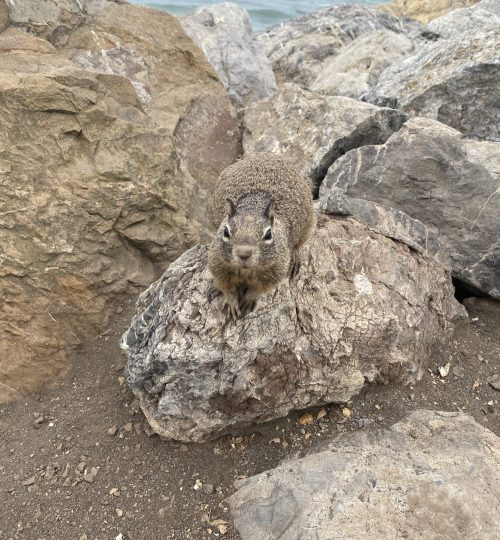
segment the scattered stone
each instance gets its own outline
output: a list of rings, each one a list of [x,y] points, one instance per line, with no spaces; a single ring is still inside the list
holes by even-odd
[[[193,487],[194,490],[196,491],[200,490],[203,486],[202,481],[201,483],[200,479],[196,479],[195,483]]]
[[[500,391],[500,374],[493,374],[488,380],[488,384],[494,389],[498,391]]]
[[[440,366],[438,369],[439,375],[443,378],[447,377],[447,374],[448,376],[450,369],[451,365],[449,362],[444,366]]]
[[[85,534],[82,534],[79,538],[79,540],[88,540],[88,538],[87,534],[83,533]]]
[[[298,424],[303,425],[309,425],[313,423],[314,421],[312,414],[308,413],[306,413],[300,417],[297,421]]]
[[[365,418],[354,419],[355,426],[359,429],[362,429],[374,423],[375,422],[371,419]]]
[[[215,489],[213,484],[209,483],[204,483],[202,488],[204,493],[209,495],[213,493],[214,493]]]
[[[491,399],[487,404],[487,409],[489,413],[493,413],[495,409],[494,407],[494,403]]]
[[[36,429],[40,427],[40,425],[44,422],[45,418],[41,415],[35,419],[33,423],[33,427]]]
[[[30,477],[24,481],[23,480],[23,485],[26,486],[33,486],[31,485],[35,484],[36,479],[35,476],[31,476],[33,477]]]
[[[421,364],[427,361],[431,343],[447,339],[454,320],[464,316],[465,310],[454,298],[451,280],[443,268],[398,243],[377,234],[352,219],[332,218],[324,215],[319,217],[317,228],[302,252],[302,273],[292,288],[285,281],[271,294],[262,296],[252,314],[233,324],[226,324],[221,297],[210,300],[211,277],[205,265],[206,246],[199,246],[188,251],[167,269],[166,274],[139,297],[131,328],[124,334],[121,344],[128,357],[127,377],[151,426],[165,438],[193,442],[214,438],[235,429],[284,416],[291,410],[347,401],[361,390],[367,380],[409,384],[416,381],[422,373]],[[184,336],[180,343],[176,338],[178,331]],[[200,317],[192,317],[193,309],[200,313]],[[316,384],[302,384],[312,379]],[[375,338],[379,346],[372,347]]]
[[[117,488],[112,488],[109,492],[109,494],[115,497],[119,497],[120,495],[120,490]]]
[[[118,508],[115,509],[115,510],[117,517],[122,518],[124,514],[123,510],[122,510]]]
[[[441,538],[495,538],[500,531],[497,517],[500,512],[500,485],[498,478],[500,451],[499,438],[463,413],[427,411],[416,411],[390,428],[371,431],[369,435],[363,431],[351,432],[336,438],[327,451],[309,455],[301,459],[288,460],[273,470],[236,482],[237,492],[228,499],[235,527],[243,540],[299,539],[307,532],[307,538],[367,538],[367,530],[371,538],[435,538],[436,534]]]
[[[215,526],[217,527],[221,535],[225,535],[226,534],[228,529],[228,525],[227,522],[221,519],[215,519],[217,520],[210,521],[210,525]]]
[[[115,436],[118,430],[117,426],[113,426],[107,430],[107,435],[111,436]]]
[[[132,432],[133,426],[132,422],[127,422],[123,427],[123,429],[124,431],[129,433]]]
[[[465,369],[461,366],[454,366],[451,371],[453,375],[461,379],[463,379],[465,376]]]
[[[327,416],[327,412],[326,409],[322,408],[318,413],[316,419],[319,420],[324,417]]]
[[[342,415],[347,418],[349,418],[352,414],[352,412],[350,408],[344,407],[342,410]]]

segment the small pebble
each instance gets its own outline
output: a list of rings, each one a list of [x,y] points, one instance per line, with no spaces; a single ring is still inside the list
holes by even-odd
[[[107,430],[107,434],[110,436],[115,436],[117,432],[117,426],[113,426]]]

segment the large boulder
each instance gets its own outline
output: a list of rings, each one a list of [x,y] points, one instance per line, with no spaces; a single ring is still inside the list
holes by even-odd
[[[239,105],[243,105],[249,102],[272,95],[277,89],[274,75],[270,62],[264,52],[261,44],[257,42],[252,32],[250,16],[245,9],[235,4],[227,2],[199,8],[192,13],[180,19],[183,28],[189,37],[200,46],[233,100]]]
[[[441,38],[448,38],[454,36],[460,35],[466,32],[474,31],[480,28],[489,28],[494,29],[500,27],[500,1],[496,0],[483,0],[472,7],[456,9],[447,14],[433,20],[426,26],[427,30],[435,34]]]
[[[116,74],[129,79],[133,84],[143,108],[154,121],[176,136],[177,148],[189,172],[207,188],[211,189],[220,172],[237,158],[240,152],[239,125],[236,112],[214,71],[199,48],[186,36],[177,18],[166,13],[130,5],[112,3],[92,17],[87,17],[86,22],[76,27],[57,42],[60,51],[75,64],[85,69]]]
[[[500,56],[497,51],[500,38],[500,19],[493,12],[490,17],[491,23],[485,24],[482,17],[477,21],[470,17],[456,16],[460,19],[455,32],[455,17],[452,12],[446,19],[447,23],[436,23],[433,29],[450,28],[448,32],[441,30],[447,37],[421,47],[412,55],[390,66],[380,75],[377,83],[362,99],[381,106],[398,108],[410,114],[435,119],[452,127],[473,138],[500,141],[500,108],[498,102],[498,96],[500,92]]]
[[[336,96],[328,96],[302,89],[297,84],[289,83],[282,86],[274,96],[250,105],[245,113],[244,124],[243,145],[245,153],[268,152],[292,158],[296,168],[311,179],[317,189],[331,164],[339,157],[350,150],[364,144],[381,144],[387,140],[391,134],[399,129],[407,117],[399,111],[386,108],[381,108],[346,97]]]
[[[373,232],[353,219],[321,216],[316,231],[304,250],[301,271],[293,283],[285,282],[259,300],[256,310],[236,323],[228,322],[222,310],[222,297],[214,295],[211,277],[206,266],[207,247],[203,246],[192,248],[171,265],[162,277],[140,296],[132,324],[121,340],[127,356],[127,379],[153,429],[163,437],[184,441],[202,441],[245,426],[282,417],[290,411],[332,402],[344,402],[360,391],[366,381],[411,383],[418,379],[436,340],[446,339],[453,319],[462,314],[462,307],[455,301],[449,275],[438,265],[400,243]]]
[[[377,10],[355,5],[341,5],[326,8],[280,24],[259,34],[258,39],[263,45],[267,55],[270,59],[278,82],[292,81],[308,87],[323,69],[324,64],[360,35],[381,30],[388,30],[399,33],[416,32],[420,25],[414,21],[399,19]]]
[[[275,469],[237,482],[238,491],[228,499],[234,523],[243,540],[305,540],[339,538],[359,539],[368,538],[425,538],[431,540],[466,538],[497,539],[500,535],[498,517],[500,510],[500,443],[498,437],[463,413],[418,410],[390,428],[369,432],[359,431],[341,436],[325,451],[283,463]]]
[[[438,237],[442,247],[442,255],[448,257],[454,276],[472,288],[496,298],[500,298],[499,262],[500,258],[499,232],[500,228],[500,144],[467,139],[457,131],[436,121],[423,118],[412,118],[382,146],[365,146],[352,151],[336,161],[329,170],[321,187],[320,196],[328,196],[332,188],[341,191],[350,197],[370,200],[382,205],[399,209],[422,222]]]
[[[220,169],[237,158],[239,153],[238,124],[233,106],[204,55],[184,33],[175,17],[136,7],[112,3],[94,19],[85,13],[78,30],[71,26],[54,41],[60,48],[19,28],[9,27],[0,34],[0,270],[0,399],[52,385],[68,367],[68,354],[83,341],[99,333],[124,295],[134,295],[158,276],[158,267],[164,267],[189,247],[208,238],[211,224],[208,209],[209,194]],[[111,58],[128,50],[131,64],[109,61],[109,69],[93,69],[92,57]],[[77,60],[84,37],[89,38],[88,64]],[[207,143],[194,164],[186,164],[182,158]],[[147,81],[150,100],[147,104],[140,84]],[[145,63],[143,80],[133,67]],[[218,139],[216,130],[223,130],[226,138]],[[202,159],[215,149],[219,154]]]
[[[355,98],[359,98],[375,85],[381,72],[393,63],[415,51],[415,41],[405,34],[388,30],[380,30],[362,35],[341,49],[337,55],[324,62],[317,76],[310,85],[311,90],[333,95],[341,95]]]
[[[475,4],[479,0],[396,0],[390,3],[381,5],[379,9],[398,17],[410,17],[419,21],[426,23],[438,17],[440,17],[455,9]]]

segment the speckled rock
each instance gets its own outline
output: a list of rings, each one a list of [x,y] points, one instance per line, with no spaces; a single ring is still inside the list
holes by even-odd
[[[388,429],[345,434],[334,441],[328,450],[286,462],[272,470],[237,482],[238,491],[228,499],[235,526],[243,540],[309,540],[339,538],[359,539],[399,538],[436,540],[459,538],[477,538],[493,540],[500,536],[500,527],[497,517],[500,511],[500,443],[498,437],[463,413],[418,410]]]
[[[290,411],[332,402],[344,402],[360,391],[366,381],[410,383],[418,379],[434,341],[447,338],[454,319],[464,312],[454,298],[450,277],[441,266],[423,257],[403,244],[371,231],[352,218],[336,218],[321,216],[315,233],[303,251],[301,272],[293,282],[285,282],[259,300],[256,310],[235,324],[227,322],[222,310],[222,298],[215,295],[210,274],[206,267],[206,246],[192,248],[170,266],[161,279],[140,296],[133,321],[121,341],[127,356],[127,381],[140,400],[142,409],[154,430],[164,437],[184,441],[202,441],[256,423],[282,417]]]

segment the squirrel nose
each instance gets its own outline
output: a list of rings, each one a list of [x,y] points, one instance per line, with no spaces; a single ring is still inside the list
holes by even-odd
[[[243,261],[247,260],[252,256],[253,250],[251,246],[241,246],[236,249],[236,251],[235,249],[237,257]]]

